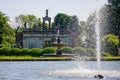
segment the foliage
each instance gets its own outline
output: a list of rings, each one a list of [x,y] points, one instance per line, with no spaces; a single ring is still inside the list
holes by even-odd
[[[85,54],[88,56],[96,56],[95,52],[96,51],[91,48],[85,48],[87,53]]]
[[[68,35],[71,36],[70,39],[71,41],[70,46],[72,47],[79,46],[79,42],[78,41],[79,37],[78,37],[81,32],[81,28],[79,24],[79,20],[77,16],[72,16],[71,15],[70,20],[68,23],[67,28],[70,34]]]
[[[38,57],[42,55],[41,51],[42,53],[42,49],[38,48],[33,48],[29,50],[28,55],[33,56],[37,56]]]
[[[52,46],[51,45],[50,43],[52,42],[49,40],[44,40],[43,47],[43,48],[48,47]]]
[[[29,15],[24,15],[22,14],[18,16],[15,18],[16,23],[18,23],[21,27],[30,26],[27,28],[33,28],[34,24],[40,25],[39,26],[39,28],[42,24],[41,23],[41,19],[36,17],[36,16],[31,14]]]
[[[113,6],[118,6],[120,2],[120,0],[108,0],[108,3]]]
[[[54,47],[48,47],[44,48],[44,50],[40,53],[44,54],[48,54],[57,52],[56,51],[56,48]]]
[[[87,34],[86,35],[87,31],[87,23],[84,21],[80,21],[80,25],[79,32],[81,32],[78,38],[79,45],[83,47],[86,47],[86,43],[84,42],[86,42],[86,38]]]
[[[60,50],[62,50],[62,53],[72,53],[72,48],[70,47],[64,47]]]
[[[101,56],[104,57],[110,57],[111,56],[109,52],[101,52]]]
[[[10,45],[14,44],[15,40],[14,35],[14,31],[10,26],[8,23],[9,19],[6,15],[1,12],[0,13],[0,42],[1,46],[0,47],[10,47],[12,46],[7,46]],[[6,45],[7,43],[8,45]]]
[[[60,13],[56,15],[54,19],[54,24],[58,26],[60,26],[61,29],[66,29],[67,27],[67,23],[69,22],[70,18],[70,16],[66,14],[62,13]]]
[[[87,27],[87,29],[86,33],[87,31],[86,35],[87,39],[86,40],[88,49],[89,48],[95,49],[96,46],[95,45],[96,38],[95,40],[96,37],[95,28],[96,19],[95,21],[96,17],[96,14],[95,16],[96,12],[92,13],[88,18],[86,23]]]
[[[95,51],[93,49],[89,48],[79,47],[75,47],[74,49],[73,47],[73,51],[76,55],[83,56],[95,56]]]
[[[0,48],[0,56],[8,56],[9,54],[10,48]]]
[[[30,55],[29,54],[29,49],[27,48],[22,48],[20,52],[20,56]]]
[[[76,55],[85,56],[86,55],[86,51],[85,48],[81,47],[75,47],[74,46],[73,51]]]
[[[21,51],[19,48],[12,48],[9,53],[9,56],[13,56],[14,55],[15,56],[19,56]]]
[[[102,48],[103,46],[102,51],[105,52],[109,52],[111,55],[116,56],[118,55],[118,42],[119,44],[118,36],[116,36],[113,34],[109,34],[102,37]]]
[[[101,31],[104,33],[102,33],[103,35],[108,34],[113,34],[118,35],[118,30],[120,30],[120,26],[119,28],[120,24],[120,13],[119,15],[120,11],[120,8],[119,3],[120,5],[120,0],[108,0],[108,5],[105,5],[105,6],[101,8],[100,12],[100,16],[101,24],[100,23],[101,27]]]

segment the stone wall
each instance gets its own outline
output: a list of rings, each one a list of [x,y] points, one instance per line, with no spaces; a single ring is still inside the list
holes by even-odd
[[[43,48],[44,41],[49,40],[51,40],[52,39],[54,35],[57,35],[53,33],[51,34],[46,34],[32,33],[33,34],[27,33],[29,34],[23,34],[23,48]],[[61,34],[60,36],[61,42],[69,45],[70,39],[69,40],[69,35],[67,34]]]

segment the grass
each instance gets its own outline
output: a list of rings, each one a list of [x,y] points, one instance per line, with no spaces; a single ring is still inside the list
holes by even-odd
[[[116,60],[120,60],[120,56],[110,56],[106,57],[101,57],[101,60],[107,60],[111,61],[114,60],[112,61]],[[88,57],[89,60],[96,60],[96,57]]]
[[[51,57],[44,57],[42,56],[38,57],[24,56],[0,56],[0,61],[52,61],[50,60],[55,61],[60,61],[67,60],[76,59],[74,57],[70,57],[64,56],[60,57],[62,56],[53,57],[55,56]],[[101,57],[101,60],[105,60],[108,61],[109,60],[111,61],[114,60],[112,61],[116,60],[120,60],[120,56],[114,56],[116,57],[111,56],[109,57]],[[96,57],[87,57],[88,59],[86,60],[96,60]]]
[[[68,57],[46,57],[40,56],[42,57],[38,57],[24,56],[0,56],[0,61],[36,61],[43,60],[47,61],[52,60],[57,60],[55,61],[60,60],[70,60],[72,58]]]
[[[110,56],[108,57],[102,57],[103,60],[120,60],[120,56]]]

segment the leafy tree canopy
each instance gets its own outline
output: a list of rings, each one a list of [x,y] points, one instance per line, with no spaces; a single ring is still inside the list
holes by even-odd
[[[8,23],[9,19],[7,16],[0,11],[0,43],[1,45],[0,46],[4,46],[4,44],[8,45],[9,44],[13,44],[15,40],[14,37],[14,31],[10,26]]]
[[[26,22],[29,28],[33,28],[34,23],[35,24],[39,24],[41,27],[41,19],[36,17],[36,16],[31,14],[29,15],[24,15],[22,14],[18,16],[15,18],[16,24],[17,22],[20,26],[24,27],[24,26]]]
[[[70,16],[66,14],[62,13],[58,13],[55,17],[54,20],[54,24],[58,26],[60,26],[61,29],[66,28],[67,28],[67,25],[70,20]]]

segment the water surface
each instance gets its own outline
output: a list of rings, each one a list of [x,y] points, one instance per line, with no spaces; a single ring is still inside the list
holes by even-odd
[[[97,68],[96,63],[97,65],[96,61],[10,61],[2,61],[4,62],[0,62],[0,80],[97,80],[93,77],[96,73],[97,75],[96,66]],[[105,76],[106,77],[102,80],[120,80],[120,61],[102,61],[101,64],[102,69],[101,74]]]

